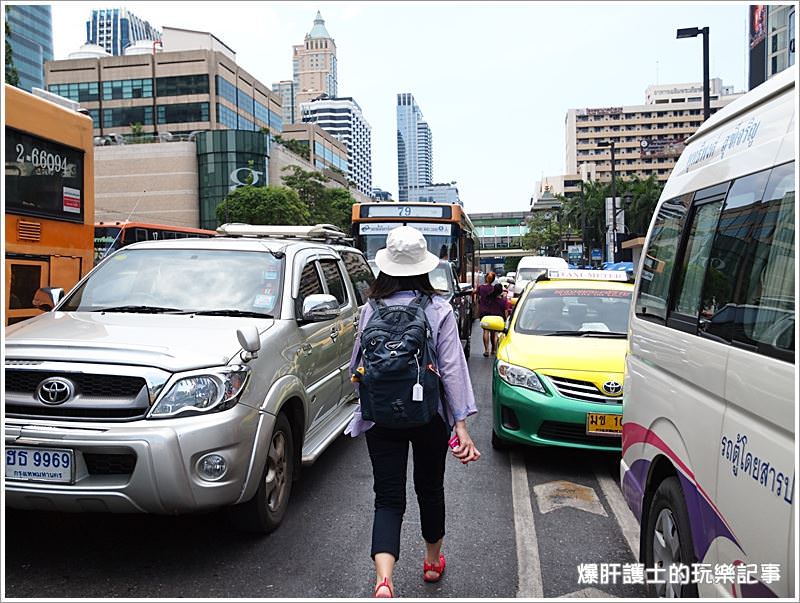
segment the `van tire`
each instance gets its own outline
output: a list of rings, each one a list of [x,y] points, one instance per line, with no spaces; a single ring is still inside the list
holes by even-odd
[[[278,528],[282,521],[288,507],[295,470],[295,462],[294,445],[291,427],[285,413],[279,413],[270,440],[268,454],[260,483],[255,495],[248,501],[229,508],[229,517],[236,528],[245,532],[267,534]]]
[[[644,563],[646,568],[654,568],[655,562],[654,544],[656,531],[662,534],[668,549],[670,542],[677,544],[678,559],[672,559],[673,563],[681,563],[689,567],[696,562],[689,519],[679,479],[675,476],[669,476],[660,483],[652,499],[648,512],[644,535]],[[686,598],[698,598],[697,583],[675,585],[678,590],[674,596]],[[666,590],[670,585],[648,584],[648,596],[667,597]],[[659,560],[659,567],[664,567],[663,560]],[[669,529],[669,535],[663,532]]]

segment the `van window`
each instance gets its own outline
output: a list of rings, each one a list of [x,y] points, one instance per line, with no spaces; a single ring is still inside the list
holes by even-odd
[[[793,361],[795,312],[794,277],[794,221],[795,217],[794,204],[795,191],[794,164],[790,163],[736,180],[720,217],[720,225],[711,252],[711,258],[703,292],[702,315],[708,321],[704,326],[707,333],[721,337],[734,344],[766,355]]]
[[[691,222],[690,230],[676,288],[677,298],[674,310],[679,313],[694,318],[698,317],[701,292],[719,215],[723,199],[719,199],[699,206],[695,209]]]
[[[686,215],[687,209],[692,199],[692,193],[662,203],[654,223],[648,247],[642,259],[642,271],[635,309],[637,316],[665,321],[670,283]]]

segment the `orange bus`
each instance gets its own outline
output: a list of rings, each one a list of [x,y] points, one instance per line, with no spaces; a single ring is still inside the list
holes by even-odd
[[[97,222],[94,226],[94,260],[95,264],[118,249],[132,243],[140,241],[172,239],[195,237],[205,238],[216,236],[216,231],[196,228],[137,222]]]
[[[77,112],[77,104],[63,106],[4,84],[5,106],[5,324],[9,325],[33,317],[43,311],[33,305],[34,295],[39,288],[52,287],[68,291],[93,267],[94,196],[93,125],[91,117]]]
[[[429,251],[444,259],[451,261],[455,266],[461,282],[468,282],[475,287],[474,276],[476,267],[475,258],[475,229],[468,215],[460,205],[456,204],[425,202],[384,202],[382,203],[355,203],[352,209],[352,234],[355,246],[364,252],[369,260],[374,260],[376,252],[385,245],[388,232],[396,226],[407,225],[412,226],[420,230],[426,239]]]

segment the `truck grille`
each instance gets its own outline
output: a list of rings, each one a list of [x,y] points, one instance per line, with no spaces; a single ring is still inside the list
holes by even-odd
[[[72,420],[109,421],[128,421],[143,418],[149,409],[149,394],[146,381],[143,377],[127,375],[99,374],[58,371],[13,369],[5,367],[5,413],[7,417]],[[44,404],[37,398],[36,390],[41,381],[51,377],[60,377],[70,380],[74,385],[74,397],[63,404],[53,405]]]
[[[570,398],[587,402],[606,404],[622,404],[623,400],[622,396],[609,396],[602,392],[594,383],[586,381],[571,379],[558,376],[545,375],[557,390],[560,395]]]
[[[136,455],[132,453],[126,454],[111,454],[83,453],[88,473],[92,475],[128,475],[132,474],[136,464]]]

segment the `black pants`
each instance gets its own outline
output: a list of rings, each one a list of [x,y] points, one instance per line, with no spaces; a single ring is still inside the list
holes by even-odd
[[[373,468],[375,501],[371,556],[380,553],[391,553],[398,560],[402,520],[406,507],[406,479],[409,441],[412,445],[414,483],[420,510],[422,535],[426,542],[435,543],[445,535],[444,471],[450,431],[438,413],[431,422],[421,427],[394,429],[375,426],[366,431],[366,439]]]

